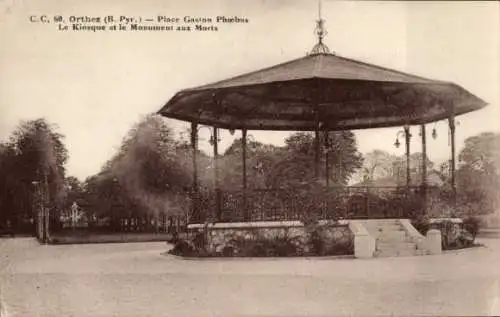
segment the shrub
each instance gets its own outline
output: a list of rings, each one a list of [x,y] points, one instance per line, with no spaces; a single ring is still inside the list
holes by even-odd
[[[438,224],[438,228],[440,229],[442,236],[442,246],[443,250],[450,250],[459,249],[472,246],[474,243],[475,235],[468,230],[474,230],[477,235],[477,228],[474,224],[473,220],[466,220],[463,224],[459,224],[448,221],[444,221]],[[465,229],[468,227],[470,229]]]
[[[239,250],[236,255],[243,256],[251,256],[255,257],[272,256],[296,256],[300,254],[300,238],[290,236],[287,229],[283,235],[278,234],[273,237],[266,237],[259,235],[257,235],[250,239],[246,239],[241,237],[231,240],[230,244],[235,245],[237,250]]]
[[[233,246],[225,246],[222,250],[222,255],[225,257],[233,256],[235,252],[235,250]]]
[[[472,246],[479,229],[479,221],[477,218],[471,217],[464,219],[462,224],[452,222],[448,220],[433,224],[430,224],[428,218],[421,217],[416,219],[412,220],[412,224],[418,232],[425,236],[430,228],[434,228],[441,231],[442,241],[442,246],[443,250],[450,250],[463,248]]]
[[[290,237],[287,235],[281,237],[277,237],[274,239],[270,240],[270,248],[274,256],[295,256],[299,255],[296,241],[298,237]]]
[[[480,227],[480,221],[478,218],[474,217],[469,217],[463,220],[463,229],[467,231],[472,235],[473,239],[476,237]]]
[[[310,244],[309,250],[312,255],[324,255],[325,251],[325,241],[320,232],[318,228],[309,234],[309,246]]]
[[[338,234],[337,227],[312,225],[313,229],[307,232],[305,236],[300,233],[296,235],[292,233],[294,231],[287,229],[279,230],[269,237],[269,232],[261,233],[259,231],[245,232],[234,232],[224,237],[217,238],[211,242],[219,241],[217,246],[213,245],[211,250],[207,250],[206,232],[200,232],[194,235],[190,241],[178,239],[174,239],[174,248],[168,253],[183,256],[196,256],[200,257],[209,256],[215,256],[230,257],[234,256],[245,257],[279,257],[302,256],[306,255],[315,256],[353,254],[353,244],[350,238]]]
[[[168,253],[173,255],[186,256],[192,256],[196,255],[195,248],[188,242],[184,240],[180,239],[179,239],[174,242],[174,246]]]
[[[430,228],[430,225],[429,220],[423,217],[419,217],[417,218],[412,220],[411,222],[412,224],[419,233],[425,236]]]
[[[200,250],[205,250],[207,245],[206,234],[204,231],[199,231],[201,232],[196,232],[194,236],[193,237],[192,242],[194,246],[195,249]]]

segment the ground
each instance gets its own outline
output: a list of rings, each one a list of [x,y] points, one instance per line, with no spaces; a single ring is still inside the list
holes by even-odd
[[[303,258],[255,259],[184,260],[160,254],[168,248],[163,242],[143,243],[44,246],[29,238],[0,239],[0,301],[2,305],[0,316],[233,316],[265,316],[400,315],[500,315],[500,272],[498,264],[500,259],[500,239],[481,239],[487,248],[477,248],[433,256],[369,259],[307,259]]]

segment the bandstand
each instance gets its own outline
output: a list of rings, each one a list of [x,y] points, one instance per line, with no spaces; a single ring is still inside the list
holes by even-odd
[[[317,203],[319,216],[326,219],[365,217],[411,218],[409,207],[401,202],[416,196],[421,203],[417,212],[426,213],[428,188],[426,177],[427,173],[426,125],[441,120],[448,120],[450,135],[450,169],[452,193],[456,200],[455,161],[455,117],[486,107],[485,102],[454,83],[429,79],[374,65],[340,56],[330,51],[323,41],[325,35],[324,20],[319,18],[317,25],[318,42],[307,56],[286,62],[281,64],[210,84],[180,91],[158,111],[164,117],[180,120],[191,123],[191,139],[193,167],[192,208],[189,223],[220,222],[242,222],[273,220],[299,220],[303,214],[312,211],[304,202],[304,195],[298,195],[293,189],[271,188],[249,188],[247,182],[248,135],[251,130],[282,131],[304,131],[313,132],[315,136],[314,172],[317,179],[325,177],[326,183],[311,184],[311,194],[314,186],[314,197],[308,197]],[[321,163],[321,156],[328,158],[329,152],[322,150],[328,147],[330,133],[347,130],[371,129],[402,126],[406,149],[406,187],[389,189],[400,196],[398,207],[386,205],[384,214],[370,214],[369,194],[381,189],[340,187],[329,182],[331,170],[328,159]],[[232,132],[241,131],[242,154],[241,187],[230,192],[221,190],[219,172],[219,129],[226,129]],[[214,184],[209,194],[204,195],[200,189],[198,177],[198,133],[200,126],[209,126],[212,131],[212,138],[214,166]],[[410,132],[412,127],[419,129],[422,145],[422,178],[418,187],[410,185]],[[353,197],[359,197],[359,202],[355,205]]]

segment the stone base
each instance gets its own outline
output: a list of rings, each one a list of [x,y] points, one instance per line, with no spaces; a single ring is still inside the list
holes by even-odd
[[[271,221],[265,222],[218,223],[208,224],[189,224],[187,230],[204,233],[207,244],[207,251],[212,254],[224,256],[280,256],[293,255],[297,256],[310,255],[326,255],[353,254],[353,235],[346,222],[334,223],[327,221],[320,221],[315,228],[321,243],[321,247],[311,241],[312,234],[312,228],[306,227],[299,221]]]

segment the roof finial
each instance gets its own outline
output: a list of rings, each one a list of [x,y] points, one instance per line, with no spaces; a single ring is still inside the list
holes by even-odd
[[[318,0],[318,21],[317,19],[316,24],[315,33],[317,34],[318,38],[318,42],[313,48],[310,54],[312,55],[321,54],[329,54],[330,52],[329,48],[323,43],[323,39],[328,33],[325,28],[325,21],[322,17],[321,13],[322,5],[322,1]]]

